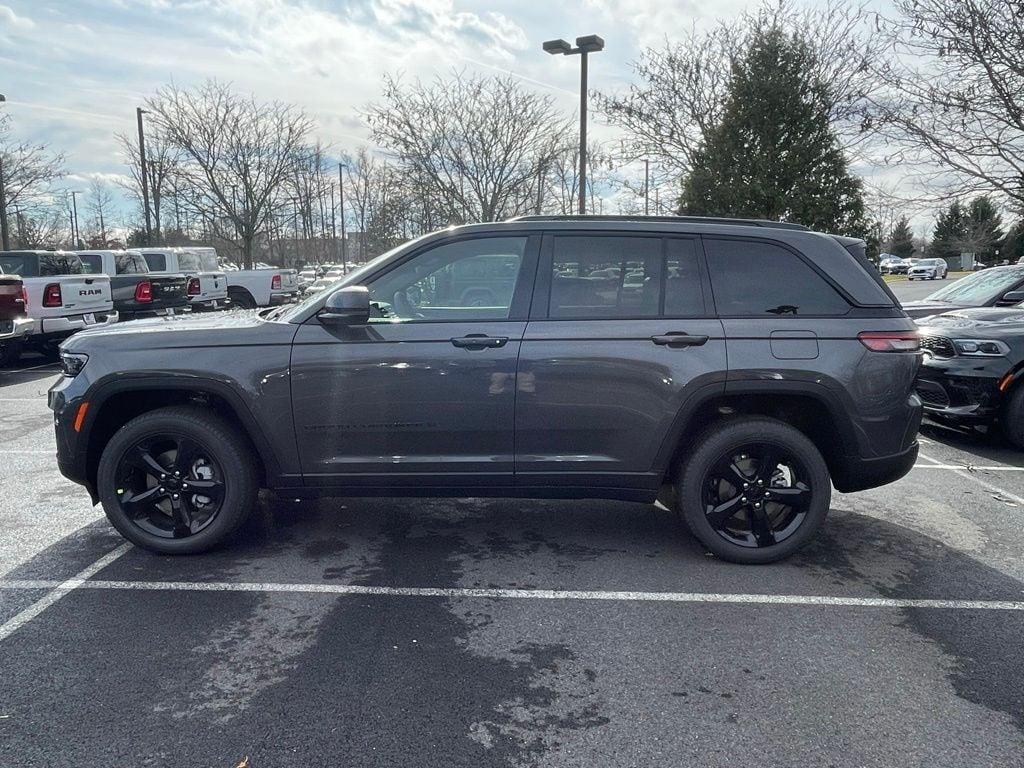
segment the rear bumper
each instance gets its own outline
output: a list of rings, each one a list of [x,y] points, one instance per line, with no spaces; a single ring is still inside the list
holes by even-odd
[[[272,293],[269,297],[269,305],[274,306],[296,302],[298,298],[298,289],[297,291],[286,293]]]
[[[134,319],[143,318],[166,317],[183,314],[190,312],[190,307],[188,303],[169,306],[146,306],[142,305],[134,306],[126,306],[120,309],[122,319]]]
[[[223,296],[207,297],[195,297],[190,300],[190,306],[193,311],[213,311],[231,307],[231,301],[225,293]]]
[[[63,338],[83,329],[108,326],[119,321],[119,312],[113,311],[63,316],[48,318],[33,319],[33,325],[29,335],[29,341],[34,338],[52,339]],[[87,318],[90,314],[94,318],[94,322],[87,322]]]
[[[845,457],[840,466],[833,469],[833,484],[840,492],[849,493],[877,487],[896,481],[906,475],[914,465],[918,456],[919,445],[916,438],[909,447],[900,453],[889,456],[868,459],[859,457]]]
[[[30,318],[24,317],[20,318],[14,318],[12,321],[0,321],[0,343],[19,340],[28,335],[32,329],[34,324]],[[6,324],[10,322],[10,327]]]

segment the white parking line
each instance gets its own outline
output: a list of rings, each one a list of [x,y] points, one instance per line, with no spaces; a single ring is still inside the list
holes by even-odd
[[[1011,500],[1018,505],[1024,507],[1024,498],[993,484],[987,482],[981,479],[975,474],[958,469],[950,469],[953,473],[978,485],[995,494],[999,494],[1005,499]],[[920,453],[918,457],[932,463],[932,465],[941,465],[940,461]]]
[[[115,561],[130,549],[131,545],[126,542],[97,560],[70,579],[62,582],[53,582],[47,587],[38,587],[52,589],[47,594],[0,626],[0,641],[2,641],[75,589],[79,588],[85,584],[87,579]]]
[[[56,583],[59,588],[74,581],[73,589],[120,590],[133,591],[303,593],[352,596],[558,600],[687,603],[755,604],[902,609],[910,608],[935,609],[1024,611],[1024,601],[974,600],[902,599],[811,595],[610,591],[585,591],[533,589],[398,587],[351,585],[327,583],[175,582],[119,581],[91,580],[83,582],[77,577],[67,582],[20,580],[0,581],[0,590],[45,589]],[[0,640],[4,637],[0,628]]]
[[[0,370],[0,374],[15,374],[35,370],[46,367],[53,367],[56,371],[60,369],[56,368],[58,364],[53,362],[46,363],[21,369],[4,370]]]
[[[952,470],[957,469],[967,471],[1024,471],[1024,467],[1020,467],[1004,465],[981,465],[959,464],[915,464],[912,469],[943,469]]]

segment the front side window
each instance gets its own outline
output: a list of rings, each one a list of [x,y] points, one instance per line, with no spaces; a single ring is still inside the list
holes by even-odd
[[[765,316],[833,316],[846,314],[851,308],[844,298],[821,276],[793,252],[778,245],[755,241],[704,239],[708,264],[717,311],[720,316],[750,317]]]
[[[527,243],[527,236],[479,238],[459,241],[438,246],[416,256],[380,277],[368,286],[377,317],[371,318],[371,322],[431,320],[495,320],[508,319],[515,290]]]
[[[589,318],[654,317],[659,314],[662,258],[662,240],[653,237],[594,236],[554,236],[549,318]]]

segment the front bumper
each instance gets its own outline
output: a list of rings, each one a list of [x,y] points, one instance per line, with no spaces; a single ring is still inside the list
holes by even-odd
[[[999,389],[999,382],[1010,369],[1010,362],[1005,358],[975,358],[959,356],[951,358],[927,357],[918,374],[914,387],[928,414],[963,421],[983,422],[992,420],[998,415],[1003,399],[1002,393]]]
[[[0,343],[14,341],[21,339],[28,335],[33,328],[34,324],[30,318],[23,317],[5,321],[0,320]]]
[[[28,335],[47,339],[54,339],[66,337],[83,329],[109,326],[119,321],[120,314],[116,311],[89,313],[48,318],[33,319],[33,326]]]

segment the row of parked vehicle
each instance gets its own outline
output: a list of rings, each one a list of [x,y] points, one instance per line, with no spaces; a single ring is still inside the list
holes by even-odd
[[[49,251],[43,250],[0,251],[0,365],[14,364],[26,346],[52,355],[61,341],[79,330],[142,317],[167,317],[190,312],[277,305],[294,301],[298,294],[298,280],[295,270],[283,269],[223,270],[214,248],[185,247],[118,250]]]
[[[942,258],[905,258],[883,255],[879,263],[879,270],[882,274],[907,275],[909,280],[920,279],[945,279],[948,273],[948,263]]]

